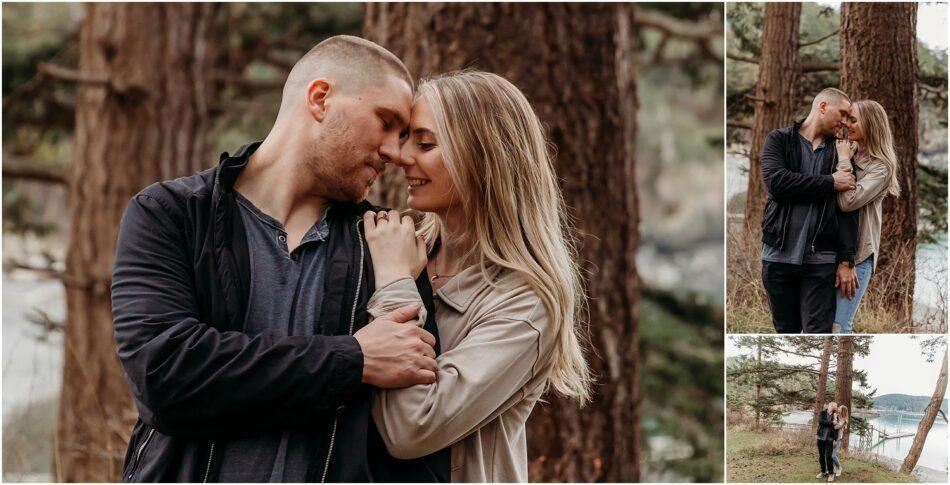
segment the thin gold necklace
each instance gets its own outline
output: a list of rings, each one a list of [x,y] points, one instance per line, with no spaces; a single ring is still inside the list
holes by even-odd
[[[430,283],[435,282],[436,279],[442,278],[446,278],[454,276],[458,274],[459,273],[455,273],[455,274],[444,275],[440,275],[434,274],[430,277]]]
[[[447,278],[452,277],[458,274],[458,272],[451,274],[447,274],[439,275],[432,271],[429,272],[433,274],[430,277],[430,283],[435,282],[436,279],[443,278]],[[435,262],[433,257],[433,267]]]

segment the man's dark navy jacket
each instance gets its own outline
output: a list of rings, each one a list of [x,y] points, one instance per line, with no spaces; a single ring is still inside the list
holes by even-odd
[[[139,415],[128,446],[122,480],[126,481],[201,482],[217,479],[214,445],[221,441],[290,428],[309,430],[319,444],[307,475],[311,481],[448,481],[450,476],[449,448],[416,460],[397,460],[388,455],[369,414],[373,388],[362,383],[363,356],[356,340],[349,333],[367,324],[366,304],[374,286],[372,265],[358,222],[371,204],[339,204],[330,212],[324,299],[315,337],[243,334],[242,329],[250,285],[248,247],[242,220],[234,199],[233,185],[258,143],[242,146],[234,156],[223,155],[218,166],[189,177],[150,185],[131,200],[121,221],[112,286],[112,298],[117,348]],[[424,274],[418,279],[429,316],[434,315],[431,288]],[[425,329],[437,336],[435,321],[430,317]]]
[[[833,137],[825,141],[831,145],[819,162],[819,176],[810,176],[801,173],[801,155],[798,131],[803,123],[799,120],[791,126],[774,130],[767,135],[760,160],[762,175],[768,195],[762,218],[762,242],[780,250],[787,244],[790,236],[787,232],[792,204],[812,203],[821,209],[811,251],[836,251],[838,261],[853,261],[858,237],[857,212],[844,212],[838,207],[832,174],[835,170],[838,160]]]

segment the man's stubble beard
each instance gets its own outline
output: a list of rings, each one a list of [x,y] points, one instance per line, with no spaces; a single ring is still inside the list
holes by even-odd
[[[369,191],[369,185],[361,180],[360,173],[367,160],[357,152],[355,139],[349,123],[339,114],[328,119],[324,135],[318,140],[314,141],[310,151],[313,155],[308,161],[308,166],[312,175],[316,179],[318,187],[324,197],[336,202],[358,203],[363,200]]]

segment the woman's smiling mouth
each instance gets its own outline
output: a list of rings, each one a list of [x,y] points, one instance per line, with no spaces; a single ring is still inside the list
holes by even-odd
[[[409,178],[408,181],[409,188],[412,188],[428,184],[430,181],[426,179]]]

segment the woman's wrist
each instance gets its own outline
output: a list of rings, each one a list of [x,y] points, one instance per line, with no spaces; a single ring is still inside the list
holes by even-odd
[[[395,281],[406,278],[413,279],[409,270],[403,271],[394,270],[392,271],[380,271],[375,276],[375,287],[377,290],[382,288]]]

